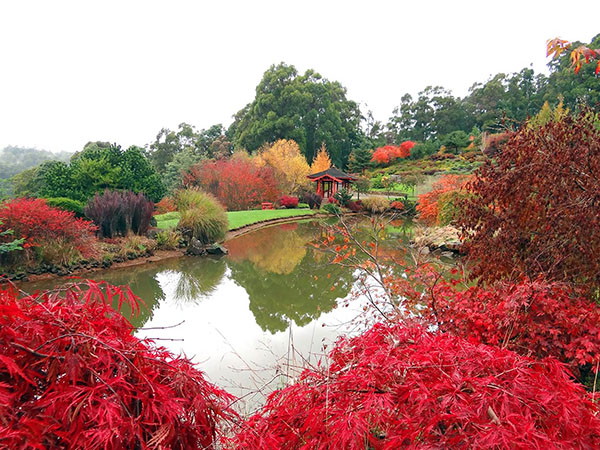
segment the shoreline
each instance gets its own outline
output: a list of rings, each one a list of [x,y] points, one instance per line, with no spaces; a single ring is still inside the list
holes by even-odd
[[[94,267],[79,269],[64,275],[48,272],[40,274],[28,274],[27,280],[8,280],[0,282],[0,286],[5,283],[11,283],[17,285],[21,283],[26,283],[44,281],[67,277],[77,277],[89,273],[113,269],[119,269],[164,261],[165,260],[185,256],[185,248],[174,250],[157,250],[150,256],[143,256],[130,260],[112,263],[109,267]],[[273,225],[304,220],[311,218],[322,218],[331,216],[327,214],[318,213],[316,214],[310,214],[264,220],[250,224],[228,231],[224,240],[218,243],[223,244],[229,240],[248,233]]]

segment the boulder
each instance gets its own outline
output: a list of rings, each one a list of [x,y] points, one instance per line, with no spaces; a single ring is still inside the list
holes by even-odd
[[[451,226],[445,226],[443,227],[434,227],[416,228],[412,241],[412,245],[419,248],[426,247],[432,250],[440,250],[443,252],[459,253],[462,244],[459,238],[460,234],[459,230]]]
[[[225,255],[229,252],[226,248],[219,244],[212,244],[206,248],[206,252],[209,254],[214,255]]]
[[[162,231],[161,230],[157,228],[151,228],[147,231],[146,235],[149,239],[156,240],[157,234]]]
[[[204,245],[198,240],[194,238],[193,237],[190,241],[186,251],[186,254],[194,256],[200,256],[205,254],[206,253],[206,249]]]

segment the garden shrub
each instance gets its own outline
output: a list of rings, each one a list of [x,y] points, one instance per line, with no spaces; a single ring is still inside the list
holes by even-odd
[[[46,198],[46,203],[50,206],[65,210],[70,211],[74,213],[76,217],[83,218],[84,216],[83,212],[84,204],[79,201],[64,197],[57,197],[53,198]]]
[[[165,197],[153,206],[155,206],[155,214],[165,214],[171,212],[173,212],[177,210],[176,206],[172,198],[170,197]]]
[[[21,244],[24,244],[24,239],[12,239],[11,236],[13,236],[14,232],[12,229],[3,229],[5,230],[0,232],[0,254],[4,253],[8,253],[17,250],[22,250]],[[0,219],[0,230],[2,227],[2,222]]]
[[[131,234],[118,240],[119,248],[117,255],[124,259],[132,259],[149,253],[152,254],[157,245],[155,241],[145,236],[135,235]]]
[[[404,204],[402,201],[398,200],[391,201],[390,208],[396,211],[402,211],[404,208]]]
[[[504,146],[513,135],[515,133],[509,132],[503,132],[499,133],[486,135],[482,139],[482,150],[487,156],[492,157],[500,153]]]
[[[312,192],[306,192],[303,197],[304,202],[307,203],[311,210],[312,209],[319,209],[321,206],[323,198],[322,196],[316,193]]]
[[[289,209],[298,207],[298,203],[299,201],[298,197],[290,196],[282,196],[278,201],[281,206]]]
[[[91,222],[76,218],[73,212],[67,211],[49,206],[44,199],[23,198],[6,201],[0,209],[0,234],[8,230],[13,230],[12,234],[0,236],[3,242],[8,242],[14,239],[22,239],[23,251],[14,251],[3,256],[2,263],[12,264],[29,260],[36,260],[44,251],[45,246],[67,245],[72,247],[72,252],[78,256],[86,258],[96,255],[96,240],[94,236],[96,228]],[[52,249],[48,248],[46,255],[52,253]]]
[[[339,206],[336,204],[332,202],[333,203],[328,203],[324,204],[321,208],[328,213],[332,214],[339,215],[341,214],[341,210]]]
[[[139,309],[138,300],[129,289],[88,281],[88,285],[75,286],[57,293],[46,292],[18,298],[14,291],[0,290],[0,425],[0,440],[3,448],[80,448],[90,449],[113,448],[212,448],[219,434],[219,421],[233,416],[227,408],[233,397],[206,381],[203,375],[187,358],[175,355],[147,340],[141,340],[134,336],[135,329],[125,317],[110,306],[126,304],[135,312]]]
[[[125,150],[116,144],[112,145],[106,142],[88,142],[83,150],[74,154],[71,158],[69,165],[59,161],[49,161],[39,166],[35,177],[37,181],[33,183],[36,187],[35,195],[45,197],[66,197],[86,202],[96,193],[108,188],[112,190],[129,190],[142,193],[154,201],[160,200],[166,192],[166,188],[161,178],[144,155],[143,149],[133,146]]]
[[[508,350],[476,343],[448,334],[438,334],[403,325],[389,326],[379,324],[359,336],[338,341],[325,364],[304,371],[297,382],[271,394],[263,408],[243,424],[233,443],[235,448],[315,448],[380,449],[413,448],[594,448],[600,441],[599,409],[580,385],[573,382],[560,362],[552,358],[539,362]]]
[[[353,212],[360,212],[362,209],[362,202],[358,201],[349,201],[345,206]]]
[[[428,225],[439,225],[439,206],[438,202],[441,196],[448,193],[463,190],[471,178],[471,176],[465,175],[443,175],[433,186],[431,191],[427,193],[419,195],[416,208],[419,220],[423,221]]]
[[[383,182],[383,174],[379,173],[381,174],[379,174],[371,179],[370,182],[371,187],[375,189],[380,189],[384,187]]]
[[[107,189],[103,194],[96,193],[94,197],[90,199],[84,210],[85,215],[89,218],[97,225],[102,236],[107,238],[111,238],[115,236],[126,236],[130,233],[141,235],[147,232],[152,218],[154,207],[153,203],[140,193],[136,194],[130,191],[111,191]]]
[[[459,218],[462,211],[462,206],[469,195],[465,190],[461,190],[457,191],[451,191],[440,194],[437,203],[438,214],[437,217],[437,224],[441,226],[449,225]]]
[[[44,244],[34,248],[35,260],[41,264],[45,264],[68,265],[75,262],[80,259],[82,255],[73,244],[72,242],[65,238],[56,238],[52,239],[47,239]]]
[[[406,141],[398,146],[392,145],[388,145],[381,147],[377,148],[374,152],[371,160],[379,164],[388,164],[392,162],[398,158],[406,158],[410,156],[410,151],[415,145],[415,143],[411,141]]]
[[[180,244],[181,238],[181,233],[176,230],[169,229],[161,231],[156,234],[156,244],[159,249],[164,250],[174,250],[178,248]]]
[[[390,209],[390,201],[386,197],[380,196],[372,196],[366,198],[362,200],[362,205],[368,212],[377,214],[382,213]]]
[[[184,234],[189,231],[193,237],[204,244],[211,244],[224,239],[228,228],[228,220],[226,212],[218,201],[213,196],[198,189],[187,189],[177,191],[175,195],[175,202],[180,213],[180,218],[177,228]]]
[[[334,194],[334,198],[339,202],[340,206],[347,206],[347,204],[352,198],[352,194],[345,189],[341,189]]]

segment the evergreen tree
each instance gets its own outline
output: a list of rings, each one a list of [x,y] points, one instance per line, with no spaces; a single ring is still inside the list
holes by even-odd
[[[330,168],[332,164],[327,151],[325,143],[323,142],[319,150],[312,163],[310,173],[312,174],[324,171]]]
[[[359,148],[353,150],[350,155],[348,166],[349,171],[356,173],[364,173],[365,169],[371,166],[372,153],[371,150],[363,148]]]

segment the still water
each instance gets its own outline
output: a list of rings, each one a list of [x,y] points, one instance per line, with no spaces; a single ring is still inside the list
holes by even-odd
[[[133,321],[137,336],[156,339],[156,343],[176,353],[184,353],[194,361],[210,380],[237,396],[247,395],[246,404],[251,406],[298,374],[299,367],[316,364],[340,334],[356,331],[352,320],[362,312],[363,300],[357,299],[345,304],[350,295],[355,279],[352,269],[330,264],[331,256],[308,245],[323,233],[323,221],[312,220],[266,227],[230,240],[225,245],[230,253],[222,258],[182,257],[142,266],[91,273],[92,278],[118,285],[128,285],[147,305]],[[386,239],[386,252],[402,254],[410,237],[411,225],[400,222],[397,227],[389,227]],[[37,284],[22,287],[29,290],[50,287]]]

